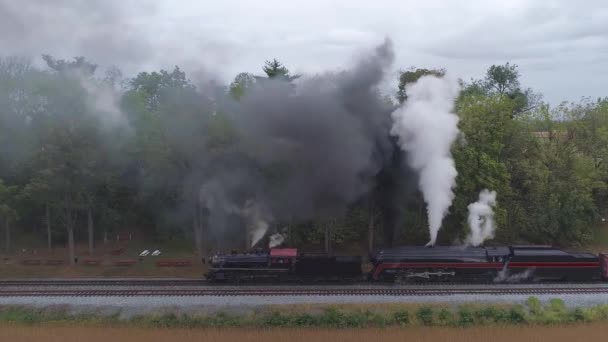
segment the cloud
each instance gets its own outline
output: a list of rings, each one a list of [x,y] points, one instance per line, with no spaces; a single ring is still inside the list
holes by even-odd
[[[4,54],[23,54],[37,57],[44,52],[68,58],[78,55],[84,55],[101,63],[108,61],[123,64],[136,64],[144,60],[152,47],[144,27],[138,21],[139,15],[151,14],[154,7],[131,0],[109,0],[105,1],[67,0],[50,1],[38,0],[20,1],[0,0],[0,44]]]
[[[66,58],[82,54],[100,64],[118,64],[128,73],[153,68],[171,68],[177,63],[187,71],[201,69],[212,70],[227,82],[239,72],[246,71],[260,73],[264,60],[274,58],[282,60],[293,72],[312,73],[330,69],[341,69],[353,61],[353,54],[381,41],[387,34],[394,40],[396,52],[396,69],[412,66],[445,67],[454,75],[464,78],[481,77],[489,65],[509,61],[519,64],[527,84],[546,94],[545,98],[553,102],[587,95],[598,96],[608,87],[608,81],[589,81],[595,75],[608,71],[608,4],[601,0],[578,2],[568,0],[526,1],[485,1],[397,0],[378,2],[353,0],[290,2],[275,0],[260,2],[229,0],[219,2],[109,0],[105,1],[65,0],[52,1],[36,0],[22,1],[0,0],[0,45],[2,54],[23,53],[38,56],[42,53],[51,53]],[[548,72],[569,76],[570,87],[560,87]]]

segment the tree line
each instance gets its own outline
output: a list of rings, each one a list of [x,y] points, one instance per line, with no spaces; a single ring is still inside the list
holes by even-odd
[[[239,101],[258,85],[277,78],[291,88],[301,75],[294,75],[278,60],[267,61],[262,76],[240,73],[228,87],[197,85],[179,68],[140,73],[132,78],[124,78],[119,69],[111,68],[101,75],[94,63],[82,57],[64,61],[44,54],[45,68],[35,67],[28,59],[13,57],[0,58],[0,215],[4,230],[5,249],[9,251],[15,234],[30,234],[45,240],[49,249],[56,244],[67,245],[73,262],[75,240],[86,240],[91,254],[97,244],[108,239],[110,234],[135,226],[157,240],[191,239],[199,255],[224,246],[218,237],[210,237],[205,207],[180,208],[179,203],[198,196],[196,186],[188,183],[188,175],[201,171],[196,158],[204,155],[207,160],[230,155],[239,133],[228,114],[230,107],[225,98]],[[608,165],[608,99],[584,99],[578,103],[565,103],[552,107],[542,101],[539,94],[521,85],[517,65],[509,64],[490,66],[484,78],[461,81],[462,89],[455,106],[462,135],[452,151],[458,173],[455,199],[440,234],[440,243],[455,243],[467,235],[467,206],[476,200],[480,189],[489,188],[499,193],[495,215],[498,228],[494,241],[509,243],[523,242],[579,245],[592,241],[597,223],[606,212]],[[403,214],[402,222],[384,223],[380,206],[373,194],[351,204],[344,215],[323,220],[278,222],[274,229],[285,232],[291,244],[305,246],[360,245],[372,249],[376,246],[398,243],[419,244],[427,239],[425,205],[420,194],[414,193],[409,198],[395,199]],[[396,93],[383,96],[385,100],[396,105],[407,101],[407,85],[426,75],[444,76],[445,69],[410,68],[401,72]],[[272,179],[274,170],[262,170]],[[238,234],[240,222],[231,224]]]

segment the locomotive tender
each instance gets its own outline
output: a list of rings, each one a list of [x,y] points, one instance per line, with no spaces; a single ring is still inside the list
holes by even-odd
[[[223,255],[217,255],[212,258],[211,266],[206,276],[210,281],[225,281],[229,282],[258,281],[282,282],[293,281],[348,281],[363,280],[378,282],[394,282],[399,283],[437,281],[443,282],[460,281],[528,282],[533,281],[577,281],[608,280],[608,254],[570,253],[551,246],[516,245],[512,246],[477,247],[451,246],[422,247],[412,246],[382,249],[370,254],[369,258],[372,268],[368,274],[362,273],[363,256],[339,256],[299,254],[295,248],[276,248],[265,251],[260,250],[250,253]]]

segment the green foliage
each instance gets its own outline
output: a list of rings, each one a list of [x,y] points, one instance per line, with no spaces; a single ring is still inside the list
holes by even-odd
[[[408,311],[403,310],[399,310],[393,313],[393,320],[396,324],[404,326],[404,325],[408,325],[410,322],[410,315]]]
[[[419,322],[424,325],[432,325],[434,322],[434,313],[433,308],[425,306],[423,306],[416,311],[416,316]]]
[[[522,306],[518,305],[516,305],[509,310],[509,322],[512,324],[518,324],[526,322],[526,317],[525,312]]]
[[[229,89],[230,93],[234,99],[238,100],[246,94],[247,90],[254,86],[256,81],[255,76],[249,73],[241,73],[236,76],[234,80],[230,85]]]
[[[61,240],[83,225],[82,219],[90,209],[96,226],[107,232],[129,226],[145,227],[145,233],[160,241],[193,235],[187,227],[203,228],[196,208],[183,208],[185,203],[198,202],[203,177],[190,177],[196,172],[213,173],[218,161],[226,159],[247,163],[249,159],[237,152],[239,144],[247,144],[246,137],[240,135],[230,106],[217,100],[228,94],[238,101],[256,86],[262,86],[271,79],[289,82],[298,77],[275,58],[263,66],[264,78],[241,72],[227,89],[218,88],[208,92],[196,87],[177,65],[173,69],[141,72],[118,89],[122,73],[113,67],[102,79],[97,77],[97,65],[83,57],[65,61],[46,54],[43,58],[48,68],[40,69],[24,58],[0,58],[0,146],[11,146],[0,150],[0,218],[8,219],[16,233],[29,233],[44,222],[47,206],[51,215],[52,234]],[[480,190],[487,188],[498,192],[495,219],[498,227],[494,243],[549,243],[571,246],[583,245],[594,240],[598,218],[608,214],[608,98],[550,107],[540,103],[538,95],[522,86],[518,66],[508,63],[489,67],[483,78],[462,83],[463,89],[455,104],[462,136],[452,150],[458,173],[454,200],[439,237],[441,243],[451,243],[467,236],[468,205],[476,200]],[[368,239],[368,225],[373,222],[376,228],[389,224],[378,213],[382,208],[358,198],[341,216],[307,221],[274,222],[279,229],[286,228],[290,245],[307,247],[322,244],[326,227],[330,224],[333,244],[351,250]],[[405,219],[394,243],[416,243],[426,238],[427,226],[424,202],[418,193],[408,198],[390,203],[404,210]],[[445,69],[412,68],[400,73],[397,97],[401,103],[407,100],[407,86],[426,75],[445,76]],[[278,162],[258,170],[269,182],[263,186],[280,188],[291,166]],[[125,129],[106,125],[110,106],[120,112]],[[100,94],[110,94],[110,100],[100,102]],[[385,242],[392,241],[386,232]]]
[[[16,197],[18,193],[18,190],[16,186],[7,186],[0,178],[0,219],[2,220],[13,221],[17,219],[18,215],[15,206]]]
[[[271,314],[264,317],[263,323],[265,326],[276,327],[281,327],[289,325],[290,321],[289,317],[278,312],[272,312]]]
[[[489,306],[485,307],[479,309],[474,312],[475,320],[482,324],[494,323],[507,322],[507,312],[496,307]]]
[[[473,325],[475,322],[474,313],[469,307],[465,306],[461,306],[458,311],[458,316],[457,325],[463,327],[467,327]]]
[[[526,302],[526,304],[531,315],[537,315],[541,313],[543,309],[541,303],[539,299],[535,297],[529,297]]]
[[[520,75],[516,65],[507,62],[505,65],[493,65],[487,70],[486,79],[486,87],[502,95],[511,92],[517,91],[520,85],[519,80]]]
[[[415,83],[419,79],[424,76],[432,75],[438,77],[443,77],[447,71],[444,69],[431,69],[411,67],[409,70],[400,72],[398,88],[397,97],[399,103],[404,103],[407,99],[407,95],[406,90],[408,84]]]
[[[441,308],[443,309],[440,309],[437,315],[437,324],[441,326],[450,326],[455,324],[454,320],[455,320],[454,314],[451,310],[446,308]]]
[[[276,58],[271,61],[265,61],[265,65],[262,69],[269,79],[280,79],[288,81],[291,81],[300,77],[300,75],[291,75],[288,69],[280,62]]]
[[[170,312],[140,315],[129,318],[121,318],[120,312],[105,316],[94,313],[70,313],[64,308],[52,308],[42,309],[18,306],[0,306],[0,323],[5,322],[28,324],[37,324],[57,322],[69,322],[81,324],[130,324],[147,327],[163,328],[186,327],[190,328],[203,327],[303,327],[354,328],[396,326],[407,326],[413,323],[428,326],[449,326],[468,327],[478,325],[507,324],[511,325],[534,324],[565,324],[583,322],[608,321],[608,304],[585,308],[566,309],[562,300],[554,299],[544,306],[535,298],[529,298],[525,306],[463,305],[455,309],[425,306],[414,311],[417,322],[411,322],[412,312],[406,309],[398,309],[394,311],[342,310],[332,307],[326,307],[322,312],[291,312],[273,311],[266,313],[244,314],[237,315],[220,312],[206,315],[190,314],[178,314]]]

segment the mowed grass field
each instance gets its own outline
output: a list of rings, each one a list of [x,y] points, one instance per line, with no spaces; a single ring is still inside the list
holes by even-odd
[[[0,341],[23,342],[37,341],[54,342],[105,342],[109,341],[150,342],[173,341],[188,342],[192,341],[219,342],[258,342],[278,341],[301,342],[367,342],[371,341],[386,342],[396,341],[421,342],[436,342],[440,341],[461,342],[485,341],[498,342],[539,342],[543,341],[562,342],[605,341],[608,334],[608,323],[560,326],[550,326],[502,327],[498,326],[465,328],[435,328],[419,327],[376,329],[270,329],[266,330],[252,329],[149,329],[130,327],[100,327],[0,325]]]

